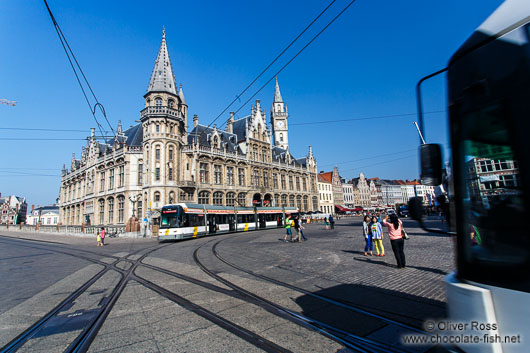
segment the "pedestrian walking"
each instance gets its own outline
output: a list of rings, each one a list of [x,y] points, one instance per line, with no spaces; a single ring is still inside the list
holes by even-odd
[[[386,222],[389,218],[387,215],[382,223],[388,228],[388,232],[391,244],[396,260],[397,264],[397,268],[404,268],[406,265],[404,250],[404,232],[402,223],[394,213],[390,217],[390,222]]]
[[[302,219],[298,219],[300,231],[300,234],[304,241],[307,241],[307,239],[304,234],[304,231],[305,227],[303,227],[303,224]]]
[[[103,246],[103,244],[101,242],[101,238],[100,233],[96,231],[97,243],[98,248],[99,246]]]
[[[370,228],[374,245],[376,249],[376,255],[374,256],[385,256],[384,246],[382,241],[383,237],[383,229],[376,216],[374,216],[371,223],[370,224]]]
[[[328,224],[329,226],[328,219],[326,216],[324,219],[325,228],[328,229],[329,229],[329,227]]]
[[[104,227],[102,227],[101,230],[100,234],[101,242],[102,245],[100,246],[104,246],[106,244],[104,243],[106,232]]]
[[[372,256],[373,254],[372,236],[371,232],[370,223],[370,218],[369,216],[365,216],[363,222],[362,227],[363,225],[363,235],[365,239],[365,243],[366,243],[364,251],[364,256],[368,256],[368,255]]]
[[[302,226],[302,222],[300,218],[301,217],[295,217],[294,222],[294,227],[297,233],[296,237],[293,240],[293,242],[299,241],[297,242],[302,242],[302,238],[305,240],[307,240],[304,235],[303,231],[304,227]]]
[[[285,230],[286,228],[286,233],[284,237],[284,242],[289,242],[287,239],[288,235],[290,238],[291,243],[292,241],[291,222],[291,216],[288,214],[286,217],[284,224]]]
[[[330,215],[329,219],[330,227],[331,230],[334,230],[334,224],[335,222],[332,216]]]

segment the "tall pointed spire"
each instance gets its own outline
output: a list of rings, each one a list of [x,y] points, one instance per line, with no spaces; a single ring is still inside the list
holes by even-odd
[[[278,81],[276,76],[275,87],[274,102],[283,102],[283,100],[280,91]]]
[[[161,44],[150,81],[148,89],[148,92],[154,92],[152,91],[162,92],[166,92],[171,93],[176,95],[177,93],[175,85],[175,81],[173,73],[169,55],[166,43],[165,34],[165,28],[163,28],[162,35],[162,40]]]
[[[179,90],[178,94],[181,100],[182,105],[183,104],[186,104],[186,101],[183,93],[182,84],[180,84]]]

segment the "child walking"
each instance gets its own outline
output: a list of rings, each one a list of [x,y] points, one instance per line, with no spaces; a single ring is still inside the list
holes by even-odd
[[[370,225],[370,227],[372,235],[373,242],[375,246],[376,250],[376,255],[374,256],[385,256],[384,246],[382,241],[383,237],[383,229],[376,216],[374,216]]]
[[[370,218],[369,216],[365,216],[363,222],[363,233],[365,240],[366,243],[364,251],[364,256],[370,255],[371,257],[373,254],[372,237],[370,225]],[[369,255],[368,253],[369,250]]]

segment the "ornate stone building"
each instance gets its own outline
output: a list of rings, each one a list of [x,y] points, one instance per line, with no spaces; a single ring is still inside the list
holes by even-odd
[[[182,86],[177,90],[164,33],[147,92],[144,96],[145,107],[140,113],[140,123],[124,131],[119,123],[114,139],[98,141],[93,129],[79,160],[73,155],[70,169],[63,168],[59,200],[61,223],[66,224],[124,224],[133,213],[142,218],[147,217],[165,204],[185,202],[232,206],[297,206],[303,211],[318,211],[317,172],[316,162],[310,146],[306,158],[295,159],[289,151],[288,136],[288,112],[276,80],[274,97],[269,126],[259,100],[251,108],[250,115],[235,121],[232,112],[224,130],[199,124],[198,116],[194,116],[192,130],[188,132],[188,106],[184,97]]]

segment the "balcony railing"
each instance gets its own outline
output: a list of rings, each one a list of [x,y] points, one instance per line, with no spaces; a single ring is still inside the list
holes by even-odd
[[[176,118],[180,118],[180,115],[178,110],[164,106],[150,106],[148,107],[147,107],[141,111],[141,118],[143,118],[147,116],[154,115],[171,116]]]

